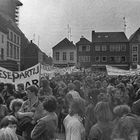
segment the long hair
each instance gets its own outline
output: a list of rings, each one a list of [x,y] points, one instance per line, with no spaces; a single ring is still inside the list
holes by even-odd
[[[77,114],[82,117],[83,115],[84,117],[85,109],[85,103],[84,99],[80,98],[75,98],[72,102],[70,106],[70,113],[68,113],[72,116],[75,114]]]
[[[13,131],[9,128],[8,127],[0,129],[0,140],[18,140],[17,135],[13,132],[15,131]]]
[[[122,138],[126,140],[130,140],[130,137],[129,136],[136,131],[138,135],[138,131],[137,131],[139,128],[139,122],[137,116],[129,114],[130,115],[126,115],[120,118],[118,122],[115,126],[112,133],[112,139],[117,138]]]
[[[98,102],[95,107],[94,109],[94,113],[96,117],[97,121],[103,122],[107,122],[111,121],[113,117],[110,107],[109,102],[103,101],[99,102]]]

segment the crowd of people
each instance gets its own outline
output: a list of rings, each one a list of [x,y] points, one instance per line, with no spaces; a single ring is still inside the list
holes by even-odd
[[[84,73],[57,75],[51,79],[47,77],[42,77],[40,80],[40,87],[36,87],[35,85],[31,85],[25,89],[23,82],[16,86],[8,83],[0,83],[0,140],[55,140],[59,139],[70,140],[136,140],[140,139],[140,78],[138,75],[128,76],[109,76],[105,73],[101,72],[90,72],[86,73],[82,72]],[[58,134],[63,134],[65,138],[60,138]]]

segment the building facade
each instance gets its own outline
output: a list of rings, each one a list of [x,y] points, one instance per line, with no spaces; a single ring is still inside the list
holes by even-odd
[[[66,67],[73,66],[77,65],[77,56],[76,47],[73,43],[73,42],[70,41],[66,38],[64,39],[55,46],[53,48],[53,65],[57,67]]]
[[[0,0],[0,12],[1,12],[9,16],[13,21],[17,23],[18,21],[19,7],[23,5],[19,0]]]
[[[80,39],[81,40],[76,43],[77,53],[77,66],[80,67],[86,68],[91,67],[91,58],[92,52],[91,51],[92,43],[88,40],[82,36]]]
[[[116,67],[118,67],[124,69],[129,69],[130,65],[130,49],[128,40],[124,32],[98,32],[92,31],[92,40],[93,46],[91,52],[92,50],[92,67],[93,69],[97,69],[104,70],[106,65],[110,65]]]
[[[1,30],[0,36],[1,40],[0,47],[0,66],[4,67],[10,70],[17,70],[15,71],[20,70],[20,57],[21,41],[21,33],[20,29],[19,29],[14,21],[12,21],[10,17],[6,16],[4,16],[6,15],[1,13],[0,16],[0,32]]]
[[[136,68],[138,64],[139,66],[140,64],[140,54],[139,56],[140,52],[140,28],[132,34],[129,39],[130,51],[130,60],[131,66],[132,68]]]

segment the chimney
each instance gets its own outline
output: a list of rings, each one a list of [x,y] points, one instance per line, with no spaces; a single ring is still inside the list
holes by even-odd
[[[93,29],[92,34],[92,39],[91,39],[93,43],[95,32]]]

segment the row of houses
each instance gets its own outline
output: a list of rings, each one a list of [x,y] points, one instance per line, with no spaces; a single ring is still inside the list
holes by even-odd
[[[19,0],[2,0],[0,3],[0,66],[14,71],[20,70],[24,70],[37,64],[37,63],[41,63],[45,65],[47,64],[51,64],[51,59],[42,51],[41,50],[33,41],[29,41],[22,31],[20,29],[17,24],[18,21],[17,16],[19,7],[23,5]]]
[[[53,49],[53,65],[58,67],[75,66],[73,65],[80,67],[97,69],[104,70],[106,65],[109,65],[117,67],[124,69],[134,68],[139,64],[140,64],[140,28],[135,32],[133,33],[129,39],[126,36],[124,32],[98,32],[92,31],[92,37],[91,41],[82,36],[78,42],[74,44],[71,40],[70,42],[67,38],[64,39],[55,46],[51,49]]]

